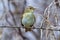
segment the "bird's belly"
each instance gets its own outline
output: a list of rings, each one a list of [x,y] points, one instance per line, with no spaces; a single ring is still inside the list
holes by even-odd
[[[32,25],[34,22],[34,18],[23,18],[22,20],[22,24],[25,25]]]

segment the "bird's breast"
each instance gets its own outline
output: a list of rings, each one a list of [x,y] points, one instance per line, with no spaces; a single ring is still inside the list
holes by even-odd
[[[26,17],[28,16],[22,18],[22,24],[25,25],[32,25],[33,24],[35,20],[34,17],[30,16]]]

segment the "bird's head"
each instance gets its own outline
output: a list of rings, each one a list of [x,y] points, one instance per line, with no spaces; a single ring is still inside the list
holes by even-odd
[[[25,8],[25,12],[32,12],[36,9],[35,8],[31,6],[27,6],[29,7]]]

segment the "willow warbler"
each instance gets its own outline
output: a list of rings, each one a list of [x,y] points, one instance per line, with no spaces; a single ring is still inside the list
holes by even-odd
[[[36,8],[34,8],[30,6],[27,8],[26,7],[22,18],[22,25],[24,25],[26,33],[27,31],[31,31],[32,29],[31,28],[35,22],[35,17],[33,13],[35,9]]]

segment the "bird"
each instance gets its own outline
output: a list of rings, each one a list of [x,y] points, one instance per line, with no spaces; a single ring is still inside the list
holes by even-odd
[[[21,23],[23,27],[24,25],[25,31],[25,32],[30,31],[32,31],[32,27],[34,24],[36,20],[34,14],[33,15],[35,8],[31,6],[30,6],[26,8],[25,8],[24,12],[22,16],[22,20]]]

